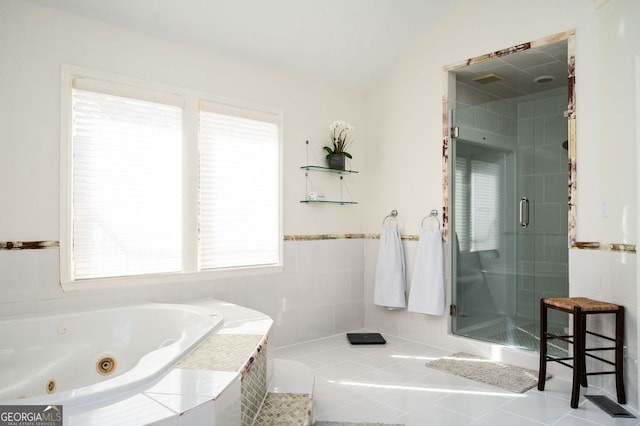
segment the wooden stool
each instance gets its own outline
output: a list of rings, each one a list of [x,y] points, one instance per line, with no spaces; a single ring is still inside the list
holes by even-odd
[[[624,326],[624,307],[612,303],[602,302],[582,297],[569,297],[567,298],[545,298],[540,300],[540,359],[538,389],[544,391],[546,375],[546,363],[550,361],[559,363],[573,369],[573,382],[571,400],[571,408],[578,408],[580,385],[587,387],[587,376],[596,375],[615,374],[616,382],[617,399],[620,404],[626,403],[623,379],[623,348]],[[593,314],[605,314],[614,312],[616,319],[616,338],[606,336],[586,330],[586,316]],[[547,308],[569,313],[573,315],[573,335],[555,335],[547,331]],[[547,341],[556,339],[573,344],[573,356],[564,358],[553,357],[547,354]],[[613,366],[615,371],[594,372],[586,373],[586,356]],[[614,347],[606,347],[586,348],[586,334],[589,334],[615,343]],[[606,351],[615,350],[615,363],[589,353],[595,351]],[[571,364],[564,362],[570,360],[574,362]]]

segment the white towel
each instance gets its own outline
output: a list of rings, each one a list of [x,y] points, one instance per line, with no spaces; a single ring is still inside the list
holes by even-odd
[[[420,236],[417,249],[415,264],[412,277],[408,305],[408,311],[434,315],[443,315],[445,312],[445,292],[443,254],[443,247],[441,234],[438,228],[433,230],[423,230]]]
[[[404,252],[401,239],[397,228],[388,228],[383,226],[380,236],[380,242],[378,254],[375,280],[374,287],[374,304],[391,308],[402,308],[406,307],[406,296],[405,263]]]

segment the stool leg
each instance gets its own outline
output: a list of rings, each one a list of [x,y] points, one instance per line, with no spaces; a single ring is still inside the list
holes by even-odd
[[[581,328],[582,350],[582,360],[580,366],[581,366],[580,373],[580,382],[583,387],[587,387],[588,385],[587,381],[586,366],[586,345],[587,315],[581,313],[580,318],[581,316],[581,322],[580,320]]]
[[[615,350],[615,365],[616,387],[618,403],[622,404],[626,404],[626,398],[624,386],[623,357],[624,325],[624,318],[625,312],[623,306],[620,306],[618,311],[616,313],[616,327]]]
[[[545,387],[546,375],[547,347],[547,311],[546,306],[544,303],[544,299],[540,299],[540,333],[539,331],[540,342],[539,355],[540,353],[539,364],[539,369],[538,390],[543,391]]]
[[[578,408],[580,389],[581,373],[585,359],[585,354],[583,337],[583,333],[581,329],[582,321],[581,319],[582,315],[582,311],[579,306],[575,306],[573,310],[573,378],[571,400],[570,406],[575,409]]]

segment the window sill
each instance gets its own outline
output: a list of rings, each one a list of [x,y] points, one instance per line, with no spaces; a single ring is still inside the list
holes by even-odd
[[[234,278],[264,274],[268,274],[281,272],[284,269],[282,264],[260,266],[229,268],[186,273],[182,272],[121,277],[88,279],[61,282],[61,287],[64,292],[79,292],[110,289],[129,289],[135,287],[139,287],[165,285],[200,282],[229,278]]]

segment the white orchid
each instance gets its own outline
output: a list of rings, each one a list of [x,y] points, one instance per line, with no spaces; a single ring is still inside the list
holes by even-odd
[[[349,159],[353,157],[345,150],[352,141],[350,133],[354,131],[355,127],[345,121],[339,120],[340,121],[335,121],[329,126],[331,139],[332,143],[332,147],[328,146],[322,147],[327,153],[327,159],[332,154],[342,154]]]

